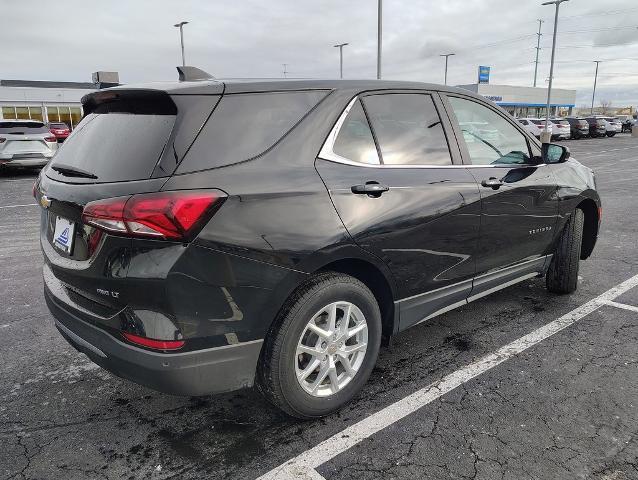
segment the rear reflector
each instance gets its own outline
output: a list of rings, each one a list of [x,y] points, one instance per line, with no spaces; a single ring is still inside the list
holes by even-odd
[[[182,348],[186,342],[183,340],[174,340],[170,341],[162,340],[157,340],[132,334],[127,332],[122,332],[122,336],[130,342],[142,346],[158,350],[176,350]]]
[[[102,229],[111,232],[140,237],[147,237],[180,240],[190,240],[219,207],[226,197],[223,192],[216,190],[210,190],[204,191],[182,191],[162,192],[147,194],[138,194],[127,197],[118,197],[90,202],[84,207],[82,218],[85,223]]]

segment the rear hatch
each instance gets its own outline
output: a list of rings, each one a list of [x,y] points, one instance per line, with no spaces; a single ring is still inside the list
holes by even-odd
[[[159,241],[141,231],[134,242],[128,229],[132,222],[127,223],[124,231],[117,231],[117,221],[107,228],[97,228],[90,223],[104,225],[104,212],[108,214],[119,204],[120,212],[129,199],[150,199],[157,204],[157,194],[189,148],[218,101],[220,95],[170,95],[167,91],[143,89],[112,89],[91,94],[83,98],[85,117],[60,148],[58,153],[41,174],[35,188],[35,197],[43,207],[41,222],[41,242],[45,260],[44,272],[45,286],[66,304],[85,314],[89,321],[116,328],[122,323],[114,316],[121,315],[134,291],[141,304],[147,296],[150,303],[156,303],[161,293],[149,287],[149,279],[161,274],[162,254],[155,249],[171,252],[173,258],[185,247],[181,241]],[[136,270],[136,257],[145,252],[150,256],[157,254],[156,272]],[[134,270],[136,278],[124,281]],[[86,213],[91,207],[94,217],[87,217]],[[145,225],[137,224],[135,228],[143,229]]]

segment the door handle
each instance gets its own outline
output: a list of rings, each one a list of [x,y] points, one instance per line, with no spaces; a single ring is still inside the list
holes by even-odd
[[[491,178],[482,180],[481,185],[484,187],[489,187],[495,190],[499,189],[503,184],[503,181],[494,177],[489,177]]]
[[[365,184],[351,186],[352,193],[357,194],[366,194],[373,197],[379,197],[383,193],[389,190],[388,186],[380,184],[377,182],[368,182]]]

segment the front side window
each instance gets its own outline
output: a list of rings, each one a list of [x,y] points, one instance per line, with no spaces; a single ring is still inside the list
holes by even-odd
[[[492,110],[476,102],[456,97],[448,97],[462,132],[464,141],[472,164],[479,165],[506,164],[524,164],[531,163],[529,147],[525,136],[508,121]]]
[[[371,131],[360,101],[356,100],[346,117],[341,127],[333,145],[333,152],[343,158],[356,162],[372,164],[379,164],[379,158]]]
[[[426,94],[384,94],[367,96],[363,101],[379,146],[383,163],[394,165],[450,165],[452,161],[447,141],[440,118],[431,96]]]

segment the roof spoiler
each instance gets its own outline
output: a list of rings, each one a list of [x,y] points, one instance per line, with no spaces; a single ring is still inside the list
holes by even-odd
[[[179,81],[188,81],[209,80],[213,80],[214,78],[212,75],[198,68],[190,66],[179,66],[175,68],[177,68],[179,75]]]

